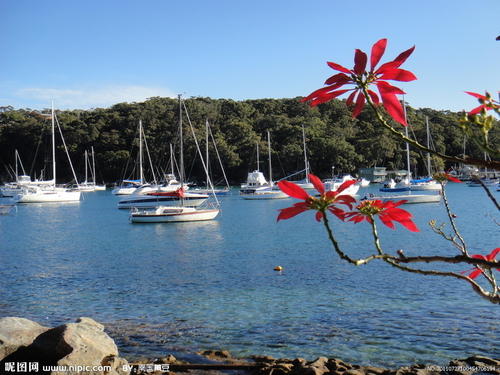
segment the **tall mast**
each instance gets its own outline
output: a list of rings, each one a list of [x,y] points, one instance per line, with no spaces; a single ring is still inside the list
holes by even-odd
[[[268,145],[268,153],[269,171],[269,184],[271,185],[273,184],[272,176],[272,172],[271,155],[271,148],[270,137],[270,133],[271,132],[267,131]]]
[[[209,145],[209,126],[208,117],[206,120],[206,140],[205,138],[206,144],[206,168],[206,188],[209,189]]]
[[[408,183],[411,179],[410,162],[410,151],[409,144],[410,143],[406,142],[406,155],[407,169],[407,173]],[[403,104],[404,116],[407,123],[407,115],[405,102],[403,96]],[[409,134],[408,133],[408,125],[409,127],[408,123],[407,126],[405,128],[405,135],[408,139]]]
[[[181,187],[183,187],[184,181],[184,165],[183,144],[183,139],[182,118],[182,106],[181,95],[178,95],[179,103],[179,123],[180,143],[180,175]]]
[[[257,141],[256,147],[257,145],[256,149],[257,155],[257,171],[261,170],[260,169],[259,164],[259,144]]]
[[[305,131],[303,123],[302,125],[302,129],[303,143],[304,157],[305,169],[306,179],[305,179],[308,184],[309,182],[309,166],[307,156],[306,146]]]
[[[92,145],[91,147],[92,159],[92,164],[93,178],[94,186],[96,183],[96,175],[95,162],[95,158],[94,149]]]
[[[15,173],[16,177],[15,178],[17,183],[18,181],[18,152],[16,148],[15,151]]]
[[[171,143],[169,144],[170,150],[170,158],[171,170],[171,174],[174,175],[174,164],[173,147]]]
[[[141,186],[144,182],[143,169],[143,151],[142,142],[143,144],[142,137],[142,120],[139,120],[139,159],[140,177],[139,175]]]
[[[88,181],[88,175],[87,171],[88,167],[88,154],[86,149],[84,153],[85,165],[85,182],[87,185]]]
[[[426,116],[426,124],[427,142],[427,148],[430,149],[430,131],[429,127],[428,116]],[[427,163],[428,175],[430,176],[432,175],[431,170],[431,159],[430,154],[431,153],[427,152]]]
[[[54,103],[52,100],[52,108],[51,112],[52,124],[52,152],[53,168],[53,172],[54,188],[56,184],[56,169],[55,150],[55,116],[54,107]]]

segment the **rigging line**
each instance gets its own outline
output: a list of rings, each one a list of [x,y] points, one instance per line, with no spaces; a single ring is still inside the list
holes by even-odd
[[[144,129],[142,129],[143,135],[143,139],[148,157],[153,178],[154,183],[157,184],[157,181],[153,166],[149,150]]]
[[[57,117],[55,113],[54,112],[54,117],[56,121],[58,128],[65,150],[66,154],[68,158],[69,164],[70,164],[74,179],[77,185],[79,185],[78,179],[77,179],[76,175],[71,159],[69,155],[68,149],[65,142],[62,132],[60,124]],[[55,186],[56,182],[54,179],[54,184]]]
[[[216,152],[217,157],[219,161],[220,166],[222,171],[225,183],[228,188],[230,187],[226,174],[224,169],[220,155],[216,144],[212,131],[210,124],[208,127],[211,138]]]

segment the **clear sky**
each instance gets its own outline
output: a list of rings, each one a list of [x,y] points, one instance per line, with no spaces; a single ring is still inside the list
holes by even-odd
[[[477,102],[463,91],[496,93],[500,88],[500,41],[494,41],[500,33],[500,0],[422,0],[416,1],[370,0],[345,1],[331,0],[133,0],[0,0],[0,106],[11,105],[17,108],[47,108],[53,98],[58,109],[107,107],[119,102],[142,101],[151,96],[204,96],[237,100],[261,98],[288,98],[306,95],[323,85],[324,80],[333,73],[325,61],[334,61],[352,69],[354,48],[369,52],[374,41],[386,37],[389,41],[383,63],[415,44],[417,49],[403,67],[414,72],[420,80],[399,85],[407,94],[405,98],[412,106],[458,111],[473,108]]]

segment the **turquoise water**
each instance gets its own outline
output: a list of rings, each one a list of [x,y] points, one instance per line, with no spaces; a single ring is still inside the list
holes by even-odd
[[[116,209],[117,198],[106,192],[89,193],[79,204],[20,205],[16,213],[0,217],[0,316],[22,316],[51,327],[86,315],[105,324],[110,335],[116,340],[122,354],[132,358],[140,356],[154,357],[172,353],[181,357],[202,349],[227,349],[236,355],[264,354],[279,357],[304,357],[310,359],[323,355],[363,364],[391,366],[420,362],[442,364],[452,359],[477,354],[498,357],[500,309],[476,295],[466,283],[456,280],[407,274],[377,262],[357,268],[344,263],[333,253],[321,224],[316,223],[311,212],[280,223],[276,222],[277,210],[292,204],[294,200],[246,201],[235,195],[222,198],[222,212],[215,222],[163,224],[129,224],[127,212]],[[498,214],[480,189],[456,184],[449,186],[449,197],[457,215],[458,223],[473,253],[486,253],[498,245]],[[449,243],[431,232],[426,223],[433,218],[446,221],[441,204],[407,206],[422,232],[414,234],[402,228],[395,231],[381,227],[384,248],[391,249],[403,248],[408,255],[439,253],[456,254]],[[345,249],[358,256],[365,254],[370,244],[367,224],[344,224],[334,220],[334,227]],[[281,273],[272,270],[277,264],[285,268]]]

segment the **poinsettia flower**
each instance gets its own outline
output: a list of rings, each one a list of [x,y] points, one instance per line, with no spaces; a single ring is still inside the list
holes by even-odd
[[[471,110],[468,114],[470,115],[474,115],[480,113],[481,111],[496,110],[500,109],[500,103],[492,99],[491,95],[487,92],[483,95],[477,93],[471,92],[467,92],[466,90],[466,93],[474,97],[476,97],[481,105]]]
[[[493,261],[495,260],[498,253],[500,253],[500,248],[495,248],[495,249],[491,251],[488,255],[484,256],[480,254],[476,254],[471,256],[472,258],[481,259],[488,261]],[[470,272],[467,276],[472,279],[474,279],[485,272],[481,269],[476,267],[473,269],[461,272],[463,274]],[[500,268],[496,270],[500,272]]]
[[[370,71],[366,70],[368,59],[366,53],[358,49],[355,50],[354,67],[350,70],[338,64],[331,62],[327,62],[328,66],[335,70],[340,72],[328,78],[325,82],[326,87],[318,89],[301,101],[309,101],[311,106],[327,102],[348,92],[352,91],[347,98],[346,104],[350,106],[354,104],[353,117],[358,117],[366,101],[365,89],[374,105],[378,105],[381,103],[393,119],[405,126],[407,125],[403,109],[396,95],[405,94],[402,90],[388,83],[387,80],[404,81],[412,81],[417,79],[413,73],[399,68],[413,52],[415,47],[410,48],[399,55],[392,61],[383,64],[378,68],[376,68],[386,49],[387,39],[381,39],[373,45],[370,58]],[[354,85],[354,88],[338,90],[346,84]],[[371,84],[378,88],[379,95],[370,89]]]
[[[373,224],[373,217],[378,216],[382,223],[391,229],[395,229],[394,221],[400,224],[412,232],[418,232],[419,230],[412,220],[412,213],[397,207],[407,202],[406,200],[396,201],[398,202],[390,201],[383,202],[382,200],[364,200],[356,207],[356,211],[349,212],[344,214],[344,217],[355,223],[366,221]]]
[[[347,205],[351,210],[356,200],[351,196],[346,194],[342,194],[347,188],[356,182],[355,180],[346,181],[342,184],[334,191],[326,191],[324,184],[317,176],[309,173],[309,178],[312,183],[319,194],[319,197],[311,196],[302,188],[296,184],[285,180],[278,182],[279,189],[291,197],[302,200],[302,202],[295,203],[293,206],[280,210],[277,220],[284,220],[289,219],[299,214],[308,210],[316,210],[316,220],[321,222],[327,210],[337,217],[342,220],[345,212],[334,205],[338,204]]]

